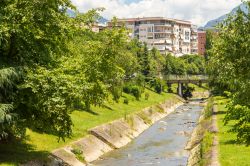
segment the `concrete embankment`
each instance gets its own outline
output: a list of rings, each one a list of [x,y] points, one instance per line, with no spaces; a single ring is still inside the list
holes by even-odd
[[[192,92],[192,98],[196,98],[199,99],[204,98],[208,98],[210,96],[210,92],[209,91],[206,91],[202,92]]]
[[[182,105],[184,101],[180,98],[169,100],[161,104],[146,108],[143,110],[135,114],[127,116],[121,119],[116,120],[112,122],[98,126],[89,130],[89,135],[86,137],[74,142],[67,146],[53,151],[50,157],[50,161],[47,165],[62,165],[83,166],[90,162],[94,161],[104,154],[115,149],[120,148],[124,146],[130,142],[148,128],[155,122],[166,116],[175,110],[178,106]]]
[[[204,117],[206,116],[204,115],[209,113],[207,112],[211,110],[205,110],[210,108],[206,108],[206,106],[209,103],[206,102],[204,106],[205,106],[203,110],[199,119],[198,125],[196,127],[193,131],[191,136],[190,140],[186,146],[185,149],[190,151],[190,154],[188,160],[187,166],[197,166],[201,165],[201,162],[204,158],[202,150],[202,142],[204,138],[205,134],[206,131],[210,131],[213,130],[211,119]]]
[[[202,114],[199,119],[198,124],[194,130],[193,131],[190,139],[185,148],[185,150],[189,150],[190,152],[188,160],[187,166],[198,166],[199,164],[200,159],[201,155],[201,146],[202,134],[199,132],[202,130],[202,126],[199,124],[204,120],[204,116],[203,114],[204,110],[203,109]]]

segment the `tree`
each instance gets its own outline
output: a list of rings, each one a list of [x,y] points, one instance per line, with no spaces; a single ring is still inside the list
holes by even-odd
[[[220,26],[220,30],[217,38],[213,42],[213,46],[209,53],[210,58],[209,61],[209,69],[210,79],[217,81],[213,88],[224,88],[222,89],[230,92],[230,101],[228,105],[227,104],[228,110],[225,120],[226,123],[232,120],[236,122],[232,130],[238,133],[237,136],[238,140],[247,144],[250,144],[250,107],[249,103],[250,99],[250,84],[249,80],[250,76],[250,60],[249,56],[250,50],[250,9],[247,14],[238,9],[236,16],[230,16],[228,20]],[[250,2],[245,2],[250,8]]]
[[[53,119],[48,126],[55,128],[61,136],[69,135],[70,131],[68,128],[62,128],[59,118],[66,119],[67,122],[68,112],[60,112],[61,117],[57,117],[52,114],[57,110],[55,110],[48,112],[41,109],[40,108],[38,113],[37,110],[27,110],[22,106],[26,105],[33,96],[32,94],[36,93],[32,87],[27,88],[26,84],[29,79],[27,73],[35,71],[38,65],[39,66],[49,67],[54,65],[56,57],[67,50],[66,42],[70,37],[72,25],[71,20],[66,14],[66,10],[73,7],[68,0],[47,1],[25,0],[21,1],[17,0],[6,0],[0,2],[0,47],[1,63],[0,67],[1,77],[0,79],[3,84],[0,86],[5,90],[0,92],[1,114],[1,120],[0,139],[9,136],[18,134],[15,131],[17,130],[14,124],[19,123],[18,127],[22,126],[23,130],[27,126],[32,126],[37,123],[32,118],[34,114],[41,115],[48,114]],[[32,93],[27,96],[30,98],[20,99],[26,91],[32,91]],[[52,101],[56,106],[56,101]]]
[[[205,58],[203,56],[197,55],[185,55],[179,58],[182,59],[186,62],[183,63],[187,64],[187,74],[194,75],[205,74]]]

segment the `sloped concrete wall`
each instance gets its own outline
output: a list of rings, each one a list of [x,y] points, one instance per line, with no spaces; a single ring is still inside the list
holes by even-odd
[[[190,154],[189,154],[187,166],[198,166],[200,165],[201,153],[201,142],[203,138],[203,134],[202,136],[201,133],[202,127],[200,123],[204,120],[205,117],[204,116],[205,107],[207,104],[207,102],[204,103],[204,108],[201,113],[201,115],[198,121],[198,124],[193,131],[190,139],[187,144],[185,148],[185,150],[189,150]]]
[[[210,92],[209,91],[205,91],[203,92],[192,92],[192,96],[193,94],[192,98],[208,98],[210,96]]]
[[[73,165],[82,166],[97,159],[102,155],[114,149],[120,148],[124,146],[130,142],[148,128],[155,122],[166,116],[170,113],[174,111],[178,106],[182,105],[184,101],[180,98],[173,100],[169,100],[164,103],[154,106],[146,108],[140,112],[129,116],[125,118],[119,119],[109,123],[98,126],[89,130],[90,135],[78,141],[74,142],[68,146],[63,148],[58,149],[52,152],[53,157],[57,160],[63,161],[63,165]],[[78,152],[77,154],[72,153],[74,150]],[[85,161],[79,161],[80,159],[83,160]]]

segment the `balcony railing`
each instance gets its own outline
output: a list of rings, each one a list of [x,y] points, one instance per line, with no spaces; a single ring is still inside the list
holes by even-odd
[[[172,33],[172,31],[170,30],[156,30],[153,32],[158,33]]]
[[[162,77],[166,80],[207,80],[208,78],[208,76],[206,75],[165,75]]]
[[[155,26],[166,26],[171,27],[172,25],[171,24],[163,23],[154,23]]]

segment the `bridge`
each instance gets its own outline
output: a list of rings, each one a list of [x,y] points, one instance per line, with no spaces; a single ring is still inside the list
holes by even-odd
[[[204,75],[167,75],[169,76],[164,76],[163,79],[166,80],[167,85],[170,87],[172,86],[170,85],[176,83],[178,84],[178,88],[177,92],[179,96],[183,97],[183,88],[184,84],[186,84],[190,83],[195,84],[199,86],[202,86],[202,83],[207,83],[208,81],[208,77]]]

